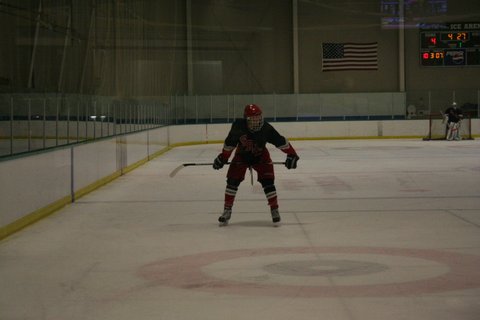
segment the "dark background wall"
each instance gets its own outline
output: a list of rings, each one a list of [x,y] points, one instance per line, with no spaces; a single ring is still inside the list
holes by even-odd
[[[56,92],[94,94],[123,97],[180,95],[185,94],[233,94],[294,93],[294,85],[292,0],[53,0],[2,0],[0,7],[0,87],[2,92]],[[338,1],[334,0],[298,0],[298,57],[299,93],[395,92],[400,90],[399,75],[399,32],[397,28],[384,25],[385,17],[392,17],[381,6],[383,1],[365,0]],[[405,31],[405,88],[414,100],[423,96],[427,90],[477,90],[480,86],[480,67],[428,68],[419,65],[419,29],[408,25]],[[378,42],[378,71],[363,71],[322,72],[322,42],[355,42]],[[480,1],[457,0],[447,2],[447,11],[441,14],[412,7],[406,13],[407,21],[441,22],[480,21]],[[404,2],[428,4],[429,0]]]

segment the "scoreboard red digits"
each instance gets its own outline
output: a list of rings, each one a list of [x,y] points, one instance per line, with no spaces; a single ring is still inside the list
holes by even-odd
[[[467,32],[449,32],[447,33],[441,33],[441,40],[446,41],[454,41],[456,40],[461,41],[465,41],[469,39],[469,33]]]
[[[420,32],[420,56],[421,65],[429,67],[434,66],[438,67],[445,66],[451,67],[460,66],[480,66],[480,23],[463,22],[461,23],[451,23],[427,25],[422,25]]]

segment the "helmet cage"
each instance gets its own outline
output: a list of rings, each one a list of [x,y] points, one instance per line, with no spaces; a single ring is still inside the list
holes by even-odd
[[[264,123],[263,118],[261,114],[257,115],[248,116],[246,117],[247,125],[248,129],[253,132],[255,132],[260,131],[263,126]]]

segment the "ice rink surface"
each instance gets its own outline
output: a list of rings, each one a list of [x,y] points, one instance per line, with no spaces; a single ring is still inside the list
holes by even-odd
[[[462,320],[480,320],[480,141],[358,140],[292,141],[301,158],[295,171],[276,165],[276,182],[282,219],[281,227],[273,227],[263,190],[258,183],[251,185],[249,176],[240,186],[230,224],[219,228],[217,221],[223,207],[226,167],[218,172],[207,166],[183,168],[173,179],[168,175],[178,164],[186,162],[211,162],[221,150],[221,144],[202,145],[176,148],[84,197],[54,214],[0,242],[0,320],[7,320],[129,320],[160,319],[171,320],[260,319],[264,320],[303,319],[368,320],[383,319]],[[270,146],[273,161],[284,161],[284,154]]]

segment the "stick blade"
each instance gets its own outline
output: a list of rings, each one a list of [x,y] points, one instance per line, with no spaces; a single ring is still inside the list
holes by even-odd
[[[173,178],[179,171],[185,167],[185,166],[186,165],[182,164],[180,165],[173,170],[169,175],[170,178]]]

